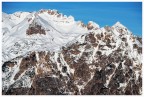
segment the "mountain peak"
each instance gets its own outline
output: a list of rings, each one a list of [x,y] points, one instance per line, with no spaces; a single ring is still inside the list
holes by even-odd
[[[87,25],[88,30],[95,29],[101,28],[100,27],[100,26],[94,22],[93,21],[89,21]]]
[[[112,26],[116,27],[127,28],[125,26],[118,21]]]

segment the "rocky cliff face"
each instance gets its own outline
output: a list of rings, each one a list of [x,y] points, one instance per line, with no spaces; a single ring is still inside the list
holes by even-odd
[[[5,95],[140,95],[142,92],[142,42],[141,38],[135,36],[131,34],[131,33],[128,29],[118,22],[112,27],[108,26],[101,28],[96,24],[90,22],[87,26],[83,26],[83,29],[86,29],[87,33],[80,34],[72,40],[61,46],[59,51],[55,51],[42,49],[38,50],[32,50],[23,55],[17,56],[7,61],[3,61],[2,70],[2,83],[3,81],[2,94]],[[41,34],[47,35],[47,30],[38,25],[34,27],[30,25],[25,32],[25,34],[30,35],[39,35],[41,38]],[[55,14],[54,12],[50,11],[44,11],[45,12]],[[44,46],[48,44],[43,43],[41,48],[46,47]],[[38,12],[43,14],[43,11]],[[51,30],[48,31],[50,33]],[[76,25],[79,26],[79,24]]]

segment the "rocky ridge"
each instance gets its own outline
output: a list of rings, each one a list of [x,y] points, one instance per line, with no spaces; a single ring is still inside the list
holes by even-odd
[[[25,24],[25,21],[22,21],[13,28],[7,28],[3,27],[3,44],[9,43],[7,39],[10,38],[14,40],[12,44],[17,45],[14,47],[11,45],[8,46],[4,45],[4,48],[11,46],[12,49],[3,50],[3,56],[4,56],[13,50],[18,52],[13,57],[9,58],[5,57],[3,61],[2,68],[2,80],[3,84],[2,91],[3,95],[140,95],[142,92],[142,42],[141,38],[135,36],[124,26],[119,22],[112,26],[107,26],[100,28],[97,24],[91,21],[86,26],[81,22],[75,22],[71,16],[64,24],[59,24],[63,21],[57,20],[57,24],[56,29],[52,23],[56,20],[56,18],[48,24],[44,20],[46,15],[42,15],[47,13],[53,17],[66,17],[55,10],[42,10],[30,15],[25,18],[27,20],[25,29],[22,33],[25,38],[21,40],[13,39],[18,37],[18,33],[15,32],[20,30],[15,30],[17,26],[21,27],[21,22]],[[62,41],[57,40],[60,36],[64,37],[68,38],[75,37],[67,42],[61,44],[58,50],[52,50],[48,48],[53,45],[48,44],[50,37],[51,44],[57,43]],[[73,26],[75,31],[66,28],[69,23],[75,23]],[[52,33],[56,33],[60,32],[63,33],[54,38],[55,34],[51,37],[47,36]],[[61,29],[61,25],[66,26],[65,29]],[[25,50],[24,47],[27,49],[32,48],[28,51]],[[22,46],[22,43],[26,43],[26,45]],[[37,47],[40,49],[33,49]],[[21,52],[18,50],[22,48]],[[34,48],[31,47],[35,44]],[[41,44],[39,48],[38,44]],[[29,18],[31,16],[35,17]],[[68,31],[70,33],[65,33]],[[67,36],[69,34],[72,36]],[[5,22],[2,23],[5,25]],[[17,47],[21,47],[17,49]]]

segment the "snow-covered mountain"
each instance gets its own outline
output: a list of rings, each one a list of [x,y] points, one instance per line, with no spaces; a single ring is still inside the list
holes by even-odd
[[[141,73],[142,61],[142,39],[133,35],[125,26],[118,22],[111,27],[107,26],[100,28],[99,25],[91,21],[86,25],[80,21],[75,21],[73,17],[64,15],[56,10],[41,10],[37,12],[18,12],[11,14],[2,13],[2,32],[3,36],[2,53],[2,70],[3,94],[8,95],[21,94],[28,95],[26,94],[40,95],[65,94],[74,95],[79,94],[83,95],[92,94],[90,95],[99,94],[108,94],[106,95],[115,94],[128,94],[132,95],[141,94],[142,88],[142,77]]]

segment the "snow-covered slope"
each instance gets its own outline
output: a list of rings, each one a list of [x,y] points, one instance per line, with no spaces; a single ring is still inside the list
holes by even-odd
[[[58,12],[54,10],[50,10],[44,11],[46,10],[40,10],[42,11],[30,13],[22,12],[20,16],[23,16],[18,19],[20,13],[16,13],[8,15],[8,14],[3,13],[3,33],[8,33],[3,35],[3,62],[7,61],[16,57],[19,56],[27,54],[30,51],[38,51],[45,50],[58,51],[60,47],[66,44],[70,41],[74,40],[74,38],[78,37],[78,36],[88,32],[86,28],[82,27],[79,23],[79,22],[74,21],[74,19],[72,16],[66,17],[68,16],[62,16],[62,14],[56,13]],[[29,35],[26,33],[29,28],[30,24],[32,26],[40,25],[44,30],[46,34],[47,35],[41,34],[35,34]],[[8,19],[8,17],[14,17],[14,15],[16,19]],[[7,22],[7,21],[11,21],[12,22]],[[23,15],[24,13],[24,17]]]
[[[99,25],[91,21],[86,25],[79,21],[75,21],[72,16],[66,16],[60,13],[56,10],[39,10],[41,11],[31,13],[27,12],[23,12],[11,14],[11,15],[3,13],[3,39],[2,62],[3,60],[2,70],[3,94],[9,95],[16,94],[22,94],[45,95],[60,94],[79,95],[97,95],[95,94],[102,95],[117,95],[115,94],[122,95],[127,94],[132,95],[136,95],[141,94],[142,90],[142,68],[142,42],[141,38],[134,36],[125,26],[118,22],[111,27],[107,26],[100,28]],[[15,16],[15,21],[8,18],[13,16]],[[20,20],[16,17],[17,15],[20,19]],[[19,16],[23,15],[23,17]]]
[[[2,28],[8,28],[10,30],[11,29],[16,25],[22,21],[26,18],[26,16],[30,14],[29,12],[16,12],[12,14],[10,14],[2,13],[2,21],[3,23]]]

